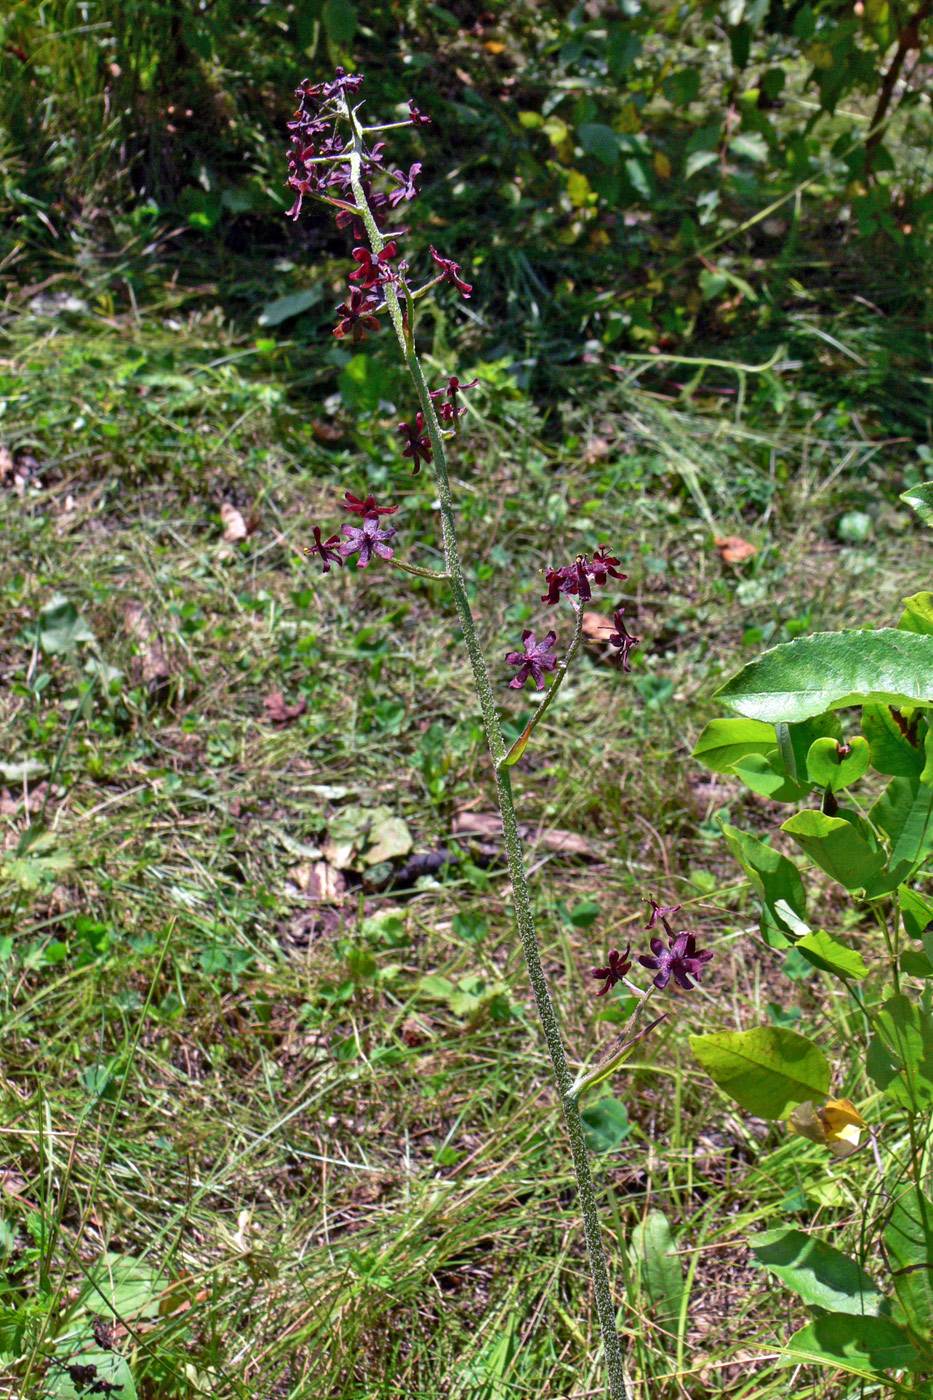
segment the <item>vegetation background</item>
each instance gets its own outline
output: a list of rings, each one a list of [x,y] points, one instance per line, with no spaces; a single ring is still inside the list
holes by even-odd
[[[409,476],[394,429],[411,400],[385,337],[348,347],[330,334],[347,277],[347,244],[322,215],[286,222],[285,130],[297,81],[343,66],[365,72],[368,111],[388,117],[413,97],[433,125],[393,134],[393,159],[424,164],[405,252],[415,264],[433,243],[461,263],[475,293],[462,305],[441,293],[421,321],[422,347],[434,371],[478,378],[456,469],[471,581],[493,659],[542,621],[539,569],[607,542],[630,578],[599,610],[624,602],[644,644],[630,679],[612,671],[593,619],[587,652],[516,774],[551,977],[574,1053],[588,1059],[626,1017],[626,998],[594,1002],[589,970],[643,928],[647,895],[675,902],[718,954],[702,990],[671,997],[669,1020],[588,1114],[633,1397],[867,1396],[869,1385],[780,1363],[781,1342],[803,1317],[748,1254],[748,1229],[784,1221],[822,1231],[857,1255],[870,1161],[828,1165],[822,1150],[732,1110],[689,1057],[688,1033],[767,1022],[808,1029],[837,1063],[836,1090],[864,1104],[871,1092],[845,1058],[856,1024],[821,972],[767,948],[719,827],[724,817],[774,831],[780,811],[689,760],[717,684],[764,646],[830,625],[882,625],[927,577],[923,538],[897,496],[931,474],[932,6],[927,3],[458,3],[243,0],[10,0],[0,22],[0,595],[0,989],[4,1055],[0,1083],[0,1392],[21,1397],[89,1394],[76,1366],[95,1364],[122,1396],[574,1398],[604,1393],[569,1168],[515,937],[488,792],[489,771],[452,607],[432,583],[348,570],[322,581],[300,552],[345,489],[388,495],[428,563],[438,544],[429,483]],[[530,715],[501,664],[503,707],[516,736]],[[827,903],[826,925],[854,929],[855,914]]]

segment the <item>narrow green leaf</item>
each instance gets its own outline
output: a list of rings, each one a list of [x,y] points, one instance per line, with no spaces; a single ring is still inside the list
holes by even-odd
[[[317,286],[290,294],[265,305],[258,318],[258,324],[263,327],[271,327],[281,324],[311,308],[319,302],[323,295],[323,286]]]
[[[839,974],[849,979],[860,980],[867,976],[869,970],[860,953],[853,949],[823,930],[816,930],[799,940],[795,945],[796,949],[815,967],[828,972]]]
[[[759,1262],[778,1277],[806,1303],[834,1312],[876,1316],[886,1310],[885,1299],[875,1283],[859,1264],[834,1247],[813,1236],[796,1229],[777,1228],[751,1236],[748,1243]]]
[[[857,1317],[847,1313],[832,1312],[818,1318],[792,1335],[784,1349],[781,1364],[810,1363],[874,1380],[889,1370],[917,1370],[922,1363],[919,1354],[906,1333],[886,1317]]]
[[[789,834],[806,853],[814,863],[849,890],[865,888],[886,863],[884,853],[872,848],[852,823],[839,817],[832,817],[817,811],[807,810],[797,814],[782,825],[781,829]]]
[[[660,1327],[669,1333],[676,1330],[681,1310],[684,1291],[683,1269],[681,1260],[677,1254],[669,1223],[663,1211],[652,1210],[632,1232],[631,1253],[645,1291],[651,1303],[655,1320]]]
[[[910,1186],[895,1200],[883,1237],[885,1249],[896,1294],[911,1329],[919,1337],[930,1339],[933,1334],[933,1202],[914,1186]]]
[[[870,810],[869,819],[888,836],[891,844],[889,864],[893,867],[904,860],[912,867],[923,860],[933,849],[933,788],[921,783],[918,777],[893,777]]]
[[[777,646],[749,664],[715,693],[736,714],[771,723],[800,721],[828,710],[871,702],[898,706],[933,702],[933,637],[892,629],[852,631],[816,634]]]
[[[691,755],[715,773],[729,774],[734,763],[751,753],[764,754],[774,749],[776,740],[774,726],[738,717],[724,717],[711,720],[703,730]]]
[[[689,1044],[696,1058],[717,1084],[751,1114],[768,1119],[782,1119],[798,1103],[825,1097],[830,1085],[830,1066],[824,1054],[814,1042],[791,1030],[778,1027],[760,1027],[746,1032],[726,1032],[690,1037]]]

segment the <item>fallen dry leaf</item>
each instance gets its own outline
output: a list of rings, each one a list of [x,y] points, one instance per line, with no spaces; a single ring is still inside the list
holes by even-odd
[[[241,512],[229,502],[225,501],[220,506],[220,516],[224,527],[223,534],[224,541],[235,543],[247,538],[249,531],[245,520]]]
[[[577,833],[554,829],[544,830],[527,823],[519,823],[520,838],[531,846],[541,847],[561,854],[596,858],[596,852],[591,843]],[[501,819],[497,813],[478,813],[463,811],[454,816],[453,831],[454,835],[487,837],[491,836],[500,837],[502,830]]]
[[[290,879],[309,900],[331,903],[339,903],[346,889],[346,882],[341,872],[325,861],[304,862],[292,868],[289,872]]]
[[[307,709],[307,701],[302,697],[294,705],[288,706],[281,692],[274,692],[265,698],[263,703],[267,721],[277,727],[284,727],[296,721]]]
[[[153,625],[141,602],[131,599],[124,605],[123,618],[125,629],[140,647],[139,668],[141,679],[152,702],[162,703],[168,699],[171,689],[171,670],[164,651],[158,639],[153,637]]]
[[[715,537],[714,544],[720,552],[723,562],[731,564],[739,563],[754,556],[757,552],[757,547],[740,537]]]
[[[583,636],[597,642],[605,642],[609,634],[614,633],[616,629],[611,619],[596,612],[584,611],[582,625]]]

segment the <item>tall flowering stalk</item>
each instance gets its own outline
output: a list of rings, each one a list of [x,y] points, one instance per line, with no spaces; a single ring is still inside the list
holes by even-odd
[[[293,121],[288,183],[296,193],[290,215],[296,219],[309,196],[334,208],[338,225],[351,231],[354,243],[347,298],[338,309],[334,335],[360,342],[389,319],[413,383],[419,407],[397,429],[414,474],[424,465],[432,467],[440,508],[446,569],[439,573],[397,558],[390,542],[398,532],[381,520],[398,509],[347,494],[343,507],[359,519],[324,540],[317,525],[307,555],[320,557],[324,572],[356,555],[358,568],[378,557],[411,574],[447,581],[465,639],[492,760],[519,934],[569,1136],[612,1399],[626,1400],[628,1393],[600,1229],[600,1218],[579,1106],[586,1090],[606,1078],[657,1020],[633,1037],[628,1032],[653,991],[671,978],[688,987],[687,972],[698,978],[710,954],[696,952],[694,935],[683,932],[669,950],[652,940],[653,959],[640,962],[662,970],[639,1002],[632,1020],[601,1062],[574,1080],[543,970],[509,774],[558,690],[582,638],[583,604],[592,597],[592,589],[626,577],[617,571],[618,560],[603,549],[546,570],[543,603],[554,607],[566,596],[575,614],[573,634],[565,656],[559,663],[553,650],[557,634],[522,633],[522,650],[509,652],[505,661],[518,670],[507,685],[518,690],[530,679],[544,690],[544,672],[554,672],[554,681],[525,731],[509,749],[502,733],[493,687],[466,592],[448,470],[447,442],[457,434],[463,409],[458,396],[476,386],[451,375],[440,388],[430,389],[415,348],[416,304],[434,287],[447,283],[466,299],[473,292],[458,263],[431,248],[432,273],[421,286],[411,285],[406,261],[396,261],[405,227],[393,227],[402,208],[416,197],[420,162],[403,171],[388,162],[381,136],[397,127],[426,124],[431,120],[410,103],[408,119],[375,126],[364,125],[354,101],[364,79],[338,68],[334,81],[313,85],[306,79],[296,92],[299,106]],[[624,978],[632,960],[612,949],[606,965],[590,974],[604,983],[600,996]],[[639,640],[627,632],[619,607],[607,643],[618,650],[617,660],[627,672],[629,653]]]

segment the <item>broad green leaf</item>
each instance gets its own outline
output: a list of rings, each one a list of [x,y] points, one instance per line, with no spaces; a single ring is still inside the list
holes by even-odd
[[[324,24],[330,43],[340,49],[347,48],[351,43],[358,27],[356,6],[348,0],[325,0],[322,13]]]
[[[925,524],[933,527],[933,482],[920,484],[901,494],[900,499],[910,506]]]
[[[78,643],[95,642],[95,637],[85,620],[70,600],[57,593],[41,610],[39,622],[39,640],[43,652],[48,655],[60,654],[72,650]]]
[[[884,853],[871,847],[861,834],[849,821],[808,809],[797,814],[782,825],[781,829],[791,835],[814,863],[849,890],[864,888],[870,884],[872,879],[885,865]]]
[[[933,922],[933,901],[904,885],[898,889],[898,901],[905,929],[911,937],[919,939],[923,937],[927,930]]]
[[[584,123],[577,128],[576,134],[579,143],[584,152],[606,165],[613,166],[618,162],[620,153],[618,137],[611,127],[593,123]]]
[[[916,950],[908,949],[901,954],[899,961],[902,975],[920,979],[933,978],[933,964],[926,952],[920,952]]]
[[[862,708],[861,729],[870,746],[872,764],[880,772],[886,775],[908,777],[920,774],[924,766],[924,737],[927,732],[927,721],[922,711],[908,710],[903,716],[899,711],[896,717],[889,705],[867,704]]]
[[[106,1387],[96,1393],[106,1395],[109,1400],[136,1400],[137,1392],[128,1363],[121,1355],[112,1351],[91,1350],[68,1356],[60,1362],[61,1369],[50,1369],[44,1378],[42,1394],[50,1400],[86,1400],[93,1392],[92,1387],[103,1382]],[[78,1382],[73,1380],[67,1368],[72,1366],[95,1367],[93,1374],[88,1380],[85,1373]]]
[[[715,773],[730,774],[734,763],[749,754],[765,754],[774,749],[776,739],[774,726],[742,718],[723,717],[710,721],[703,730],[691,755]]]
[[[917,1370],[922,1363],[919,1354],[906,1333],[886,1317],[857,1316],[847,1313],[832,1312],[818,1318],[793,1334],[785,1346],[782,1356],[782,1364],[809,1363],[832,1370],[839,1369],[851,1374],[873,1379],[890,1370]]]
[[[876,1316],[886,1311],[885,1299],[875,1283],[859,1264],[834,1247],[813,1236],[796,1229],[777,1228],[750,1236],[749,1245],[759,1262],[778,1277],[806,1303],[832,1312]]]
[[[745,872],[754,888],[764,901],[770,921],[787,933],[795,933],[794,927],[776,906],[782,902],[801,918],[806,915],[806,895],[800,874],[793,862],[772,847],[739,829],[724,823],[722,829],[733,854]]]
[[[631,1132],[627,1109],[624,1103],[611,1096],[607,1096],[581,1112],[587,1142],[594,1153],[605,1153],[617,1147]]]
[[[869,970],[860,954],[823,930],[817,930],[808,934],[796,943],[795,947],[814,967],[855,980],[860,980],[867,976]]]
[[[909,1326],[919,1337],[930,1338],[933,1334],[933,1203],[914,1185],[908,1187],[895,1200],[883,1237],[884,1245],[896,1294]]]
[[[830,1066],[824,1054],[814,1042],[788,1028],[760,1027],[746,1032],[726,1032],[690,1037],[690,1046],[695,1056],[717,1084],[747,1111],[757,1117],[781,1120],[797,1103],[826,1097],[830,1083]]]
[[[676,1329],[682,1305],[684,1290],[683,1267],[675,1245],[667,1218],[663,1212],[653,1209],[632,1232],[631,1255],[651,1304],[655,1322],[668,1333]]]
[[[870,820],[885,833],[891,844],[889,863],[892,868],[906,861],[912,867],[925,858],[933,848],[933,788],[921,783],[917,777],[893,777],[872,807],[869,814]]]
[[[130,1255],[122,1255],[108,1251],[88,1271],[80,1302],[91,1311],[105,1316],[128,1317],[153,1317],[158,1314],[159,1296],[165,1285],[165,1280],[157,1268]]]
[[[866,739],[857,735],[847,744],[843,745],[833,738],[821,738],[814,741],[807,755],[806,772],[811,781],[824,788],[828,786],[834,792],[840,791],[860,779],[869,768],[871,759],[870,747]]]
[[[301,314],[315,305],[322,299],[324,289],[321,285],[290,294],[265,305],[258,318],[258,324],[263,327],[272,327],[280,324]]]
[[[923,635],[933,635],[933,594],[928,591],[923,591],[902,600],[905,606],[905,610],[898,622],[898,629],[912,632]]]
[[[933,702],[933,638],[893,629],[870,631],[849,631],[815,634],[773,648],[748,665],[715,693],[735,713],[766,722],[797,722],[830,709],[868,703],[884,703],[898,706]]]
[[[785,771],[796,781],[806,783],[808,778],[807,767],[807,756],[812,745],[818,738],[842,739],[842,725],[837,715],[830,711],[793,724],[780,723],[775,726],[778,745]]]
[[[39,759],[25,758],[19,761],[10,761],[0,762],[0,781],[5,785],[17,785],[21,786],[25,783],[33,782],[44,776],[50,767]]]
[[[774,748],[767,754],[750,754],[733,764],[732,771],[756,794],[773,801],[787,803],[800,803],[810,792],[809,786],[802,786],[790,779],[784,770],[778,749]]]
[[[870,1071],[874,1079],[890,1098],[906,1107],[921,1109],[933,1106],[933,1021],[916,1003],[904,995],[896,995],[887,999],[876,1016],[876,1030],[886,1057],[895,1071],[886,1084],[881,1084],[876,1074],[874,1060]]]

